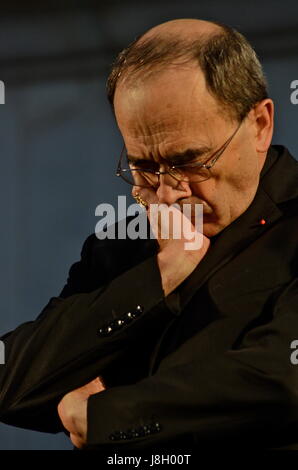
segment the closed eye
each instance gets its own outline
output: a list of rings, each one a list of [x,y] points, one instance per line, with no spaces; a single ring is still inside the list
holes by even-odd
[[[211,157],[203,160],[202,159],[196,160],[195,160],[185,164],[181,164],[173,165],[174,168],[199,168],[205,166],[205,165],[209,160]]]
[[[170,166],[190,165],[197,164],[201,162],[202,164],[208,161],[208,157],[212,150],[210,147],[204,146],[204,147],[192,149],[188,149],[182,152],[177,152],[162,159],[164,163]],[[153,160],[137,158],[137,156],[127,155],[128,162],[136,168],[139,167],[146,167],[154,169],[159,167],[159,164]]]
[[[131,160],[128,161],[131,168],[138,169],[157,171],[159,170],[159,164],[158,164],[155,162],[150,160],[146,160],[138,159],[140,160],[135,160],[131,161]]]

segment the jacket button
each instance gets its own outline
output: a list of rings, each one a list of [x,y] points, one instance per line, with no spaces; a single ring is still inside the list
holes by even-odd
[[[121,435],[122,431],[118,431],[114,432],[112,435],[111,433],[110,439],[111,437],[112,436],[113,436],[112,440],[119,440],[121,439]]]
[[[116,321],[117,320],[113,321],[109,326],[113,329],[111,330],[117,330],[121,328],[123,324],[122,320],[118,320]]]
[[[136,430],[138,435],[138,437],[140,437],[145,436],[145,432],[143,428],[143,426],[140,427],[136,429],[138,430]]]
[[[131,439],[133,436],[133,431],[130,429],[128,429],[126,433],[127,439]]]
[[[105,326],[107,327],[103,327],[98,330],[99,337],[100,336],[107,336],[111,334],[113,330],[111,327],[112,326]]]
[[[144,431],[146,435],[152,434],[151,433],[151,432],[150,428],[146,425],[144,425],[143,428]]]
[[[119,431],[119,439],[121,440],[125,440],[127,437],[126,433],[122,431]]]
[[[141,307],[139,305],[133,312],[132,314],[134,319],[135,318],[138,317],[142,312],[143,311]]]
[[[126,313],[126,314],[123,319],[124,324],[126,324],[130,323],[133,319],[133,314],[130,312]]]
[[[154,433],[155,432],[159,432],[161,428],[160,429],[160,424],[157,422],[153,424]]]
[[[149,427],[151,433],[156,433],[160,431],[161,429],[160,425],[157,421],[156,423],[152,423]]]

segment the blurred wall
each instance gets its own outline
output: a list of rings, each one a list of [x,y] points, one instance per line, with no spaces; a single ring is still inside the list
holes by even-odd
[[[2,8],[0,20],[0,78],[6,85],[6,103],[0,106],[0,131],[1,151],[0,168],[2,193],[1,202],[2,225],[1,236],[1,294],[0,335],[26,321],[35,319],[51,296],[58,295],[65,283],[70,265],[79,258],[83,240],[95,230],[95,207],[102,202],[116,203],[118,194],[129,194],[129,188],[114,176],[121,145],[121,139],[105,96],[105,83],[109,65],[117,53],[143,31],[160,22],[179,17],[195,17],[225,22],[243,32],[253,43],[263,63],[276,107],[276,122],[274,142],[286,145],[297,158],[298,148],[295,132],[297,127],[298,107],[290,102],[290,83],[298,77],[298,4],[292,1],[263,1],[261,5],[254,1],[241,5],[235,1],[210,1],[159,2],[109,1],[99,7],[97,2],[61,2],[61,7],[55,10],[46,3],[28,2],[27,9],[9,4]],[[23,430],[0,424],[0,449],[72,449],[65,435],[53,435]]]

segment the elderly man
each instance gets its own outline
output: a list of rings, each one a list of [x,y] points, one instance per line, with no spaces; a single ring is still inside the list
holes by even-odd
[[[178,450],[199,447],[298,448],[298,366],[291,361],[291,346],[298,337],[297,241],[297,163],[284,146],[270,146],[273,132],[273,102],[268,97],[262,69],[252,48],[241,34],[226,26],[200,20],[182,19],[167,22],[152,28],[121,53],[109,77],[108,92],[125,145],[116,172],[131,185],[132,195],[146,208],[149,222],[151,204],[203,206],[203,238],[201,246],[193,250],[185,250],[185,237],[163,239],[157,231],[155,240],[98,240],[95,235],[89,236],[83,247],[81,260],[72,266],[67,283],[59,297],[53,297],[35,321],[24,324],[2,338],[6,345],[7,364],[1,367],[1,390],[0,417],[5,423],[50,432],[67,431],[75,447],[129,452],[174,447]]]

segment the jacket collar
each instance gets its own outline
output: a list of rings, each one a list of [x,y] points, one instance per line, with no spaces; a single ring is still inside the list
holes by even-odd
[[[281,146],[271,146],[268,152],[265,163],[260,176],[260,182],[254,199],[246,211],[239,217],[223,230],[198,266],[188,278],[179,286],[180,300],[180,305],[182,310],[191,299],[198,289],[220,268],[239,253],[271,227],[283,214],[282,210],[278,206],[278,204],[294,198],[298,196],[297,181],[297,163],[285,148]],[[267,222],[263,225],[260,223],[263,218]]]
[[[286,148],[280,145],[275,145],[270,147],[265,163],[260,176],[260,184],[262,187],[276,204],[279,204],[298,197],[298,163]]]

